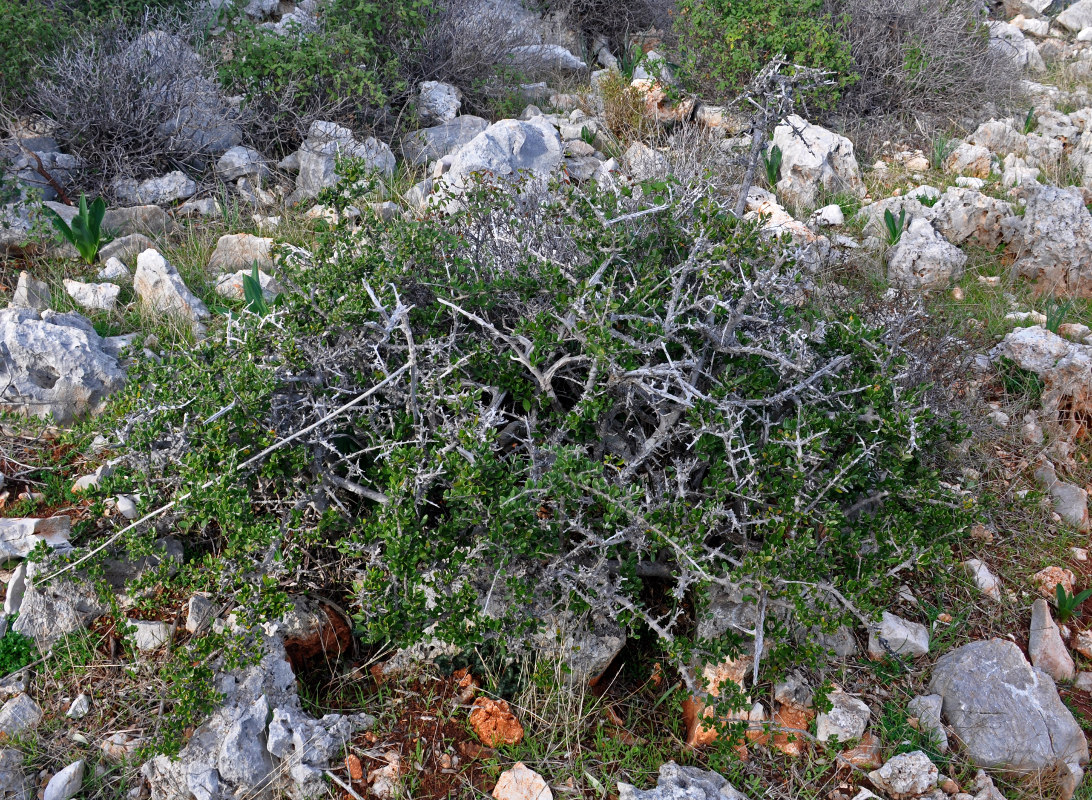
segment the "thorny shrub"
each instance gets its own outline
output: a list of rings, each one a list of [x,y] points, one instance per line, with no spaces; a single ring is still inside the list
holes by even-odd
[[[917,329],[912,311],[894,311],[878,326],[846,313],[824,313],[809,301],[789,247],[733,216],[705,186],[666,182],[602,192],[566,187],[475,187],[425,218],[386,223],[374,217],[330,233],[310,264],[284,276],[297,287],[271,315],[233,319],[224,338],[205,340],[193,352],[139,365],[117,408],[129,467],[112,477],[108,489],[179,503],[146,537],[172,528],[184,536],[189,560],[176,577],[249,609],[306,588],[349,602],[362,639],[404,645],[434,638],[464,646],[492,640],[515,647],[561,606],[603,614],[631,630],[648,630],[680,662],[744,648],[746,638],[733,632],[715,642],[694,642],[692,620],[719,591],[739,592],[762,609],[756,634],[773,643],[769,663],[785,664],[817,650],[807,631],[876,616],[911,572],[935,573],[966,523],[967,503],[935,467],[957,428],[930,411],[910,377],[912,359],[903,342]],[[289,444],[239,473],[238,465],[293,435]]]

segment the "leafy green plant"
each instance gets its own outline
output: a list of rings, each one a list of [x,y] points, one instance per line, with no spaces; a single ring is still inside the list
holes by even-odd
[[[624,50],[618,60],[618,64],[619,70],[624,78],[628,81],[632,81],[637,68],[639,66],[645,55],[641,47],[636,44],[633,44]]]
[[[66,37],[72,22],[62,5],[43,2],[43,0],[0,0],[0,56],[0,107],[15,109],[23,103],[35,80],[42,75],[42,62]]]
[[[771,190],[775,187],[780,177],[780,171],[782,160],[782,151],[778,145],[774,145],[767,151],[762,151],[762,160],[767,183]]]
[[[888,246],[893,246],[897,244],[901,238],[906,220],[906,209],[902,208],[898,217],[895,216],[890,209],[885,209],[884,214],[884,222],[886,235],[885,239]]]
[[[1082,604],[1092,596],[1092,589],[1086,589],[1071,596],[1059,582],[1056,586],[1055,598],[1057,617],[1060,622],[1066,622],[1077,614]]]
[[[594,147],[596,140],[596,133],[586,125],[581,128],[580,134],[582,142]]]
[[[934,207],[939,201],[941,197],[941,194],[929,195],[922,194],[924,195],[918,195],[916,198],[922,205],[928,208]]]
[[[940,134],[933,139],[930,155],[930,165],[933,169],[938,171],[943,170],[946,161],[948,157],[954,149],[954,143],[952,139],[942,134]]]
[[[106,203],[100,196],[88,207],[86,195],[81,195],[78,212],[70,226],[60,214],[48,207],[43,207],[59,234],[68,242],[74,246],[86,264],[93,264],[101,246],[105,243],[101,227],[106,210]]]
[[[33,639],[13,630],[8,630],[0,639],[0,676],[6,676],[32,662],[37,656],[37,649]]]
[[[682,0],[678,3],[675,28],[679,38],[679,58],[682,78],[706,94],[718,98],[734,97],[753,75],[773,57],[780,54],[790,63],[825,69],[832,73],[835,85],[818,89],[814,98],[818,105],[828,106],[836,101],[840,90],[854,82],[850,45],[839,35],[836,22],[825,10],[823,0]]]
[[[252,272],[248,275],[244,275],[242,279],[244,294],[248,310],[261,317],[267,316],[270,312],[270,308],[264,296],[261,284],[258,266],[256,262],[252,267]]]
[[[1050,332],[1057,334],[1067,315],[1073,307],[1074,303],[1073,298],[1064,302],[1056,298],[1051,298],[1047,303],[1044,310],[1044,314],[1047,319],[1043,326]]]
[[[1023,122],[1022,131],[1025,135],[1029,134],[1035,130],[1038,124],[1035,114],[1035,108],[1033,107],[1028,110]]]

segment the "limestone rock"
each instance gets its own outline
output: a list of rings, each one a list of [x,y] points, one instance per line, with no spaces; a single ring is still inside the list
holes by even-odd
[[[528,74],[534,75],[559,71],[566,71],[573,72],[587,69],[587,64],[575,56],[563,46],[555,44],[534,44],[532,45],[523,45],[512,48],[509,53],[512,63]]]
[[[545,179],[557,170],[562,160],[561,140],[553,126],[537,117],[529,121],[503,120],[488,127],[455,153],[450,169],[442,179],[452,185],[461,186],[474,175],[481,174],[504,180],[510,180],[522,177]]]
[[[1050,495],[1056,511],[1065,522],[1083,531],[1090,529],[1090,522],[1087,491],[1079,486],[1059,480],[1052,464],[1045,462],[1035,470],[1035,479]]]
[[[48,575],[51,569],[48,563],[36,562],[27,565],[26,589],[18,617],[11,629],[35,639],[41,649],[47,648],[63,636],[81,629],[87,624],[108,611],[108,607],[100,601],[96,589],[81,579],[67,576],[39,585],[35,580],[38,574]]]
[[[893,285],[914,290],[942,288],[961,277],[967,258],[959,249],[945,240],[926,219],[916,218],[911,221],[898,242],[887,254],[887,267],[888,279]]]
[[[1017,257],[1012,268],[1015,274],[1037,281],[1039,291],[1047,291],[1069,296],[1092,297],[1092,215],[1085,206],[1081,190],[1071,187],[1044,186],[1029,197],[1021,227],[1011,246]]]
[[[76,303],[87,309],[93,310],[114,311],[121,286],[111,283],[85,283],[69,279],[64,279],[64,284],[66,291]]]
[[[439,125],[455,119],[460,109],[462,94],[458,88],[450,84],[434,81],[426,81],[419,84],[414,106],[419,119],[424,125]]]
[[[1001,601],[1002,597],[1000,580],[989,569],[984,562],[979,559],[969,559],[961,563],[963,567],[974,581],[979,590],[992,600]]]
[[[929,634],[925,626],[884,611],[879,624],[870,628],[869,634],[868,653],[870,658],[877,659],[882,658],[889,652],[899,655],[914,657],[927,654],[929,649]]]
[[[256,262],[259,270],[271,270],[273,266],[272,251],[274,240],[245,233],[221,236],[208,264],[209,273],[214,274],[229,273],[244,270],[248,273]]]
[[[85,760],[80,759],[66,767],[52,777],[46,787],[44,793],[43,800],[70,800],[79,792],[83,782],[85,770]]]
[[[633,179],[639,181],[662,178],[668,174],[670,167],[668,160],[664,154],[642,143],[634,141],[627,150],[622,159]]]
[[[242,177],[258,179],[269,173],[262,154],[255,149],[240,145],[237,145],[225,151],[218,161],[216,167],[216,173],[223,181],[235,181]]]
[[[11,301],[11,306],[31,309],[37,311],[43,311],[49,309],[51,304],[51,294],[48,284],[43,281],[39,281],[31,277],[27,271],[23,270],[19,275],[16,288]]]
[[[490,123],[483,118],[471,115],[461,115],[435,126],[415,131],[404,136],[401,141],[402,152],[407,161],[414,165],[420,165],[439,160],[457,151],[489,127]]]
[[[372,137],[359,142],[351,131],[332,122],[315,121],[310,128],[306,139],[298,152],[299,170],[295,191],[289,199],[291,203],[298,203],[315,197],[322,189],[336,185],[339,179],[336,170],[337,157],[350,157],[362,159],[368,167],[384,177],[389,177],[394,173],[395,157],[388,146]]]
[[[1022,31],[1016,26],[1006,22],[994,20],[988,20],[987,24],[990,34],[989,45],[990,49],[1009,59],[1019,68],[1025,69],[1030,73],[1042,73],[1046,71],[1046,65],[1041,55],[1033,42],[1025,38]]]
[[[42,708],[29,695],[22,693],[7,701],[0,709],[0,733],[5,734],[8,738],[12,738],[25,731],[35,729],[43,717]]]
[[[777,194],[786,204],[802,209],[817,206],[820,195],[846,192],[860,196],[865,194],[852,143],[846,138],[808,122],[794,114],[775,129],[773,142],[782,152],[781,177],[777,184]]]
[[[144,652],[150,652],[158,649],[170,640],[171,626],[163,622],[139,620],[128,620],[129,624],[134,628],[133,641],[139,651]]]
[[[149,249],[139,254],[134,281],[134,289],[138,298],[147,308],[160,314],[175,315],[194,321],[207,318],[210,313],[202,301],[193,294],[185,284],[178,272],[157,250]]]
[[[74,699],[66,713],[66,717],[73,719],[82,719],[90,710],[91,703],[90,698],[86,693],[82,693]]]
[[[217,282],[215,288],[216,293],[224,297],[239,300],[245,299],[244,277],[252,277],[252,271],[244,269],[236,272],[223,275]],[[264,299],[268,302],[272,302],[282,291],[277,281],[265,272],[259,271],[258,277]]]
[[[553,795],[542,776],[527,767],[522,762],[518,762],[500,775],[491,796],[497,800],[553,800]]]
[[[876,787],[890,795],[893,800],[903,800],[920,796],[936,787],[939,773],[938,769],[922,751],[915,751],[894,756],[879,769],[869,773],[869,778]]]
[[[124,384],[125,374],[120,366],[111,340],[100,337],[88,321],[77,314],[57,314],[47,310],[40,315],[32,309],[11,307],[0,311],[0,351],[5,355],[0,360],[0,408],[28,415],[52,418],[61,424],[100,411],[110,395]]]
[[[991,152],[984,147],[963,142],[958,145],[949,155],[945,162],[945,170],[951,174],[987,179],[991,170]]]
[[[3,609],[5,615],[18,614],[26,589],[26,578],[27,562],[23,561],[14,569],[6,587]],[[0,539],[4,535],[0,533]]]
[[[23,772],[24,757],[22,752],[13,748],[0,749],[0,799],[5,800],[33,800],[36,796],[34,780]]]
[[[113,185],[113,189],[119,200],[130,205],[142,205],[165,204],[187,199],[197,193],[197,184],[182,171],[174,171],[161,177],[148,179],[140,182],[127,178],[116,180]]]
[[[930,737],[940,753],[946,753],[949,747],[946,731],[942,723],[942,716],[943,698],[938,695],[915,696],[907,705],[907,714],[918,719],[918,730]]]
[[[115,260],[123,264],[134,262],[138,255],[146,250],[155,248],[154,242],[144,234],[136,233],[120,237],[103,246],[100,250],[98,256],[99,260],[104,263]]]
[[[656,788],[645,790],[640,790],[629,784],[618,782],[618,800],[746,800],[745,796],[737,790],[720,774],[695,767],[683,767],[672,761],[660,766]]]
[[[0,560],[15,558],[25,558],[38,544],[43,542],[55,549],[68,549],[71,530],[71,521],[69,517],[61,515],[47,518],[0,518]]]
[[[995,199],[975,190],[952,187],[945,192],[933,208],[933,226],[951,243],[958,246],[970,240],[993,249],[1002,243],[1002,220],[1014,216],[1014,210],[1009,203]]]
[[[1040,598],[1034,601],[1032,608],[1032,617],[1028,648],[1033,666],[1043,671],[1057,681],[1066,681],[1074,679],[1075,665],[1056,624],[1053,620],[1046,600]]]
[[[96,277],[101,281],[106,281],[119,284],[130,284],[132,280],[132,272],[118,259],[112,256],[106,260],[105,266],[97,273]]]
[[[869,707],[862,701],[839,690],[835,690],[827,697],[833,707],[829,711],[820,713],[817,719],[816,738],[822,743],[836,737],[842,742],[860,738],[866,730],[870,716]]]
[[[1081,728],[1059,697],[1053,681],[1043,672],[1031,666],[1015,643],[997,638],[969,643],[945,654],[935,663],[929,689],[943,698],[944,716],[966,755],[978,766],[1034,772],[1053,769],[1068,762],[1082,764],[1088,761],[1088,746]]]
[[[1074,33],[1078,33],[1086,28],[1092,27],[1092,0],[1078,0],[1060,13],[1055,20],[1058,25]]]

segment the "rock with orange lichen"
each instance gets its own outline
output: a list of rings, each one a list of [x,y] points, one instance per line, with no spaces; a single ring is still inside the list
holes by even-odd
[[[367,781],[370,786],[370,793],[382,800],[392,800],[402,794],[401,777],[403,770],[399,753],[392,750],[383,755],[387,762],[385,766],[369,771]]]
[[[861,737],[859,742],[856,746],[841,753],[839,758],[855,767],[866,770],[877,769],[883,765],[881,745],[879,738],[870,732],[866,732]]]
[[[478,697],[475,701],[469,717],[471,727],[480,740],[488,747],[517,744],[522,740],[524,733],[523,727],[512,713],[506,700],[495,700],[485,697]]]
[[[791,757],[797,757],[803,754],[807,747],[806,734],[810,722],[815,716],[815,712],[797,705],[781,703],[774,714],[773,721],[776,732],[773,736],[771,743],[772,747]]]
[[[355,754],[350,754],[345,757],[344,761],[346,769],[352,781],[357,782],[362,780],[364,776],[363,766],[359,758]]]
[[[457,682],[458,690],[457,701],[461,704],[468,704],[474,699],[480,686],[479,682],[467,669],[461,669],[454,672],[452,676]]]
[[[1049,566],[1032,575],[1032,581],[1044,597],[1053,600],[1056,596],[1056,586],[1061,585],[1069,595],[1075,593],[1075,575],[1071,570],[1056,566]]]
[[[510,769],[501,774],[491,796],[497,800],[553,800],[552,792],[546,782],[541,775],[525,766],[522,762],[518,762]]]
[[[716,740],[718,736],[715,707],[699,695],[692,695],[683,702],[684,723],[687,730],[687,744],[692,747],[707,746]],[[742,690],[745,677],[752,663],[751,657],[745,656],[737,659],[730,659],[715,665],[705,665],[702,670],[701,679],[709,695],[714,698],[720,698],[723,691],[729,688],[728,683],[734,683]],[[746,711],[737,711],[719,719],[720,725],[735,721],[750,721],[752,712]],[[764,721],[765,715],[760,710],[756,715]]]

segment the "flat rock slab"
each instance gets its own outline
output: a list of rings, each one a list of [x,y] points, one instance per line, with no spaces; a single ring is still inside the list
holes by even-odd
[[[48,518],[0,518],[0,559],[15,558],[25,558],[39,543],[44,542],[52,548],[67,548],[71,532],[71,519],[65,515]]]
[[[1062,702],[1052,679],[1041,670],[1033,668],[1017,645],[1011,641],[992,639],[967,644],[942,656],[934,667],[929,691],[943,697],[943,712],[952,731],[971,760],[980,767],[1027,771],[1049,770],[1066,763],[1086,763],[1089,756],[1087,741],[1071,712]]]

